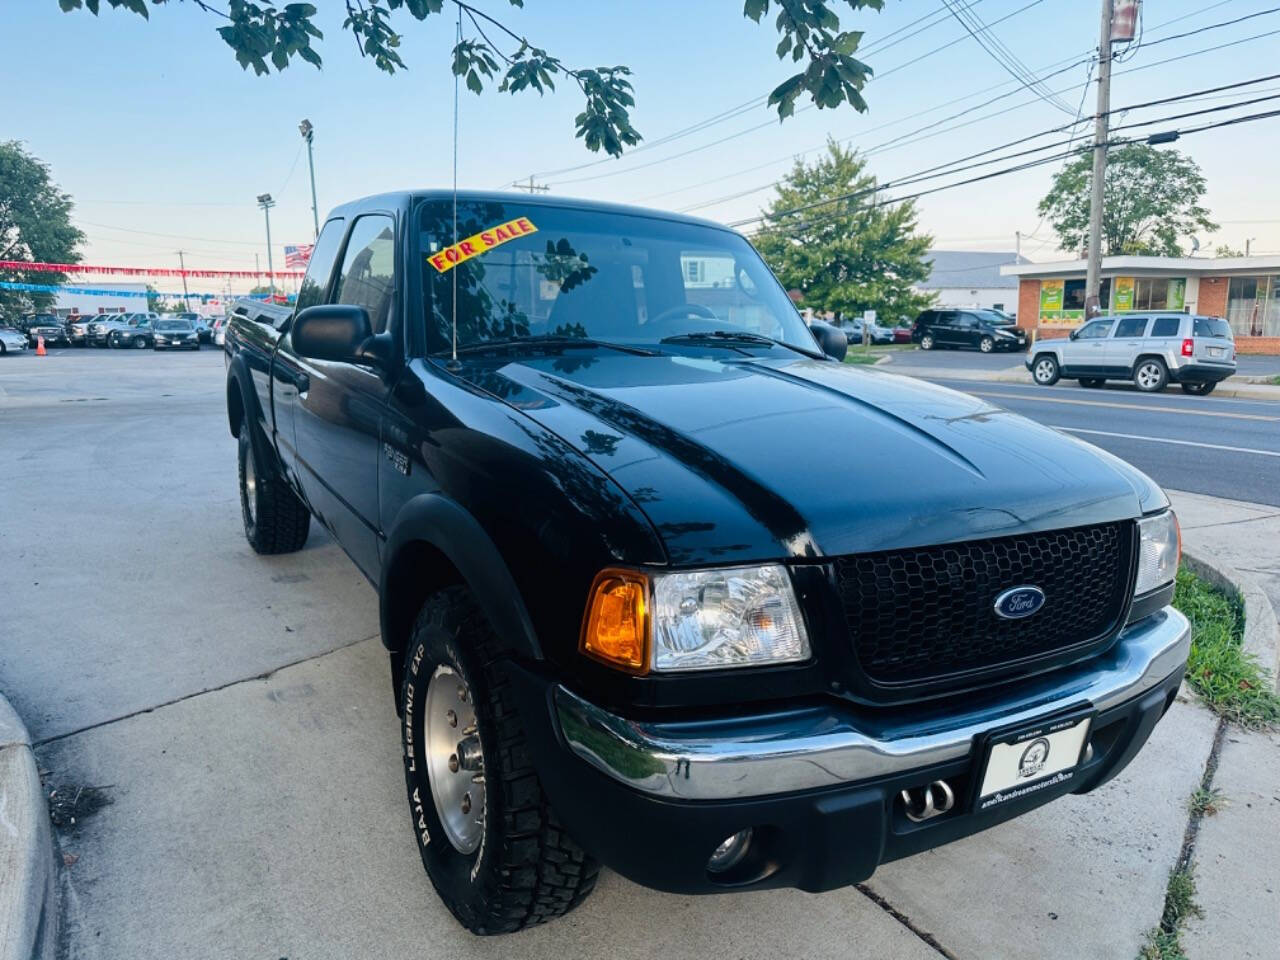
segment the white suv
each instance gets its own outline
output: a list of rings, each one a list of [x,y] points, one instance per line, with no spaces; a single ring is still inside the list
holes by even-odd
[[[1204,395],[1236,371],[1234,340],[1228,323],[1221,318],[1174,313],[1158,314],[1129,314],[1095,319],[1074,330],[1068,339],[1053,339],[1036,342],[1025,363],[1037,384],[1051,386],[1061,378],[1077,379],[1083,387],[1100,387],[1107,379],[1130,379],[1139,390],[1156,393],[1175,381],[1186,393]]]

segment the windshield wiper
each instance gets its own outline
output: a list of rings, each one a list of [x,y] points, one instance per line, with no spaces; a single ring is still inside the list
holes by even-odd
[[[604,340],[555,334],[539,334],[482,341],[457,347],[457,354],[472,353],[480,353],[499,350],[507,350],[524,346],[537,346],[557,348],[570,348],[574,347],[610,349],[634,355],[655,356],[656,352],[641,347]]]
[[[716,330],[712,331],[693,332],[674,335],[662,338],[659,342],[664,344],[679,343],[721,342],[728,346],[736,343],[756,344],[782,347],[812,358],[815,354],[796,345],[761,334],[749,331]]]

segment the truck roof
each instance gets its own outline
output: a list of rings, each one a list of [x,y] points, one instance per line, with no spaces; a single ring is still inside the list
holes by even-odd
[[[658,209],[561,196],[541,196],[512,191],[493,191],[459,190],[456,195],[460,202],[477,201],[516,203],[527,206],[542,206],[597,211],[607,213],[648,217],[735,232],[721,223]],[[427,199],[451,201],[455,193],[448,189],[419,189],[381,193],[353,200],[332,209],[328,216],[351,216],[373,207],[394,208],[405,207],[418,200]]]

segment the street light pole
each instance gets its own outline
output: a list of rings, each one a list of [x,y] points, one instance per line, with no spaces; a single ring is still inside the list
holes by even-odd
[[[1111,40],[1113,0],[1102,0],[1097,107],[1090,206],[1090,217],[1085,298],[1086,319],[1093,313],[1100,312],[1101,233],[1107,153],[1111,67],[1112,63]]]
[[[318,222],[318,207],[316,193],[313,153],[312,147],[314,132],[314,127],[308,119],[303,119],[298,126],[306,143],[308,156],[314,227],[315,236],[318,240],[319,227]]]
[[[182,280],[184,292],[184,307],[186,312],[190,312],[190,306],[186,272],[185,267],[184,251],[180,250],[177,253],[180,259],[180,265],[182,272]]]
[[[257,203],[264,212],[266,227],[266,231],[268,266],[269,287],[272,300],[275,295],[273,262],[271,242],[269,210],[276,204],[268,192],[257,196]]]

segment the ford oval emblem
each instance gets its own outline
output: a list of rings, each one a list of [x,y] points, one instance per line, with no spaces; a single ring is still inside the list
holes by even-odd
[[[1040,588],[1030,585],[1022,585],[1005,590],[996,597],[994,604],[995,613],[1000,617],[1006,619],[1021,619],[1035,614],[1041,609],[1046,601],[1046,596]]]

